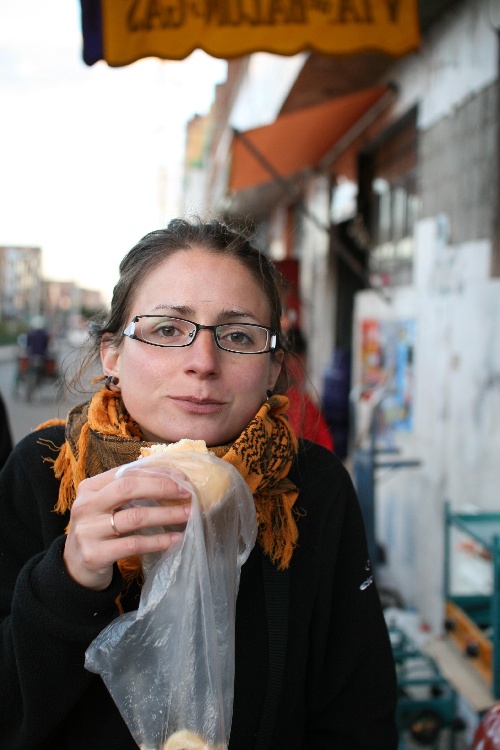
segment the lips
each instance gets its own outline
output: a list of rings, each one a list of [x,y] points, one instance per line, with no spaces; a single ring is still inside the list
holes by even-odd
[[[204,398],[200,398],[193,396],[172,396],[173,400],[186,401],[191,402],[197,404],[214,404],[222,406],[225,403],[216,399],[208,397]]]
[[[224,405],[224,402],[210,398],[198,398],[191,396],[179,396],[170,398],[183,410],[190,413],[201,414],[210,414],[219,412]]]

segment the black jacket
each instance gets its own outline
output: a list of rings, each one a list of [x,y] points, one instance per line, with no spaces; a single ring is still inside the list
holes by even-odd
[[[283,586],[277,572],[266,611],[265,570],[261,548],[256,546],[243,567],[237,604],[235,694],[230,750],[253,750],[267,732],[269,750],[395,750],[397,743],[394,719],[396,686],[391,649],[375,585],[370,580],[364,531],[359,506],[348,474],[337,457],[317,445],[303,441],[290,477],[301,490],[297,501],[299,540],[287,577],[288,595],[283,599]],[[0,617],[2,621],[0,681],[0,747],[4,750],[132,750],[137,747],[99,676],[84,670],[84,653],[95,636],[118,614],[114,601],[122,584],[117,568],[110,588],[100,593],[82,588],[67,575],[62,559],[67,517],[53,512],[59,489],[50,462],[64,438],[62,427],[51,427],[29,435],[16,446],[0,476]],[[127,611],[137,607],[139,590],[132,586],[123,602]],[[272,613],[285,602],[285,632],[280,633],[282,613]],[[277,681],[276,707],[269,703]],[[279,682],[280,663],[283,670],[281,688]]]
[[[8,412],[5,405],[5,401],[0,393],[0,469],[3,467],[13,447],[13,442]]]

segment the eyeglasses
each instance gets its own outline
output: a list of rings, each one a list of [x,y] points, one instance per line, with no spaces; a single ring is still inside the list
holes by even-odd
[[[149,315],[136,315],[123,331],[123,335],[150,345],[165,347],[184,347],[192,344],[200,330],[210,330],[213,334],[216,344],[220,349],[235,353],[249,354],[266,353],[272,351],[276,348],[277,336],[271,328],[254,324],[240,323],[233,323],[210,326],[206,326],[187,320],[173,317]]]

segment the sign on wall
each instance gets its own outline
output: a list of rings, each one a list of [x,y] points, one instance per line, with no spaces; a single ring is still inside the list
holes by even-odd
[[[363,391],[368,392],[382,388],[384,393],[380,414],[383,420],[383,425],[378,425],[378,430],[396,428],[408,430],[413,427],[413,382],[415,335],[415,321],[411,319],[405,320],[381,321],[377,319],[363,319],[361,323],[361,335],[360,339],[361,353],[361,383]]]
[[[217,58],[228,59],[260,51],[283,55],[292,55],[304,50],[325,54],[345,54],[375,50],[398,56],[417,50],[420,40],[417,0],[119,0],[81,0],[85,63],[90,65],[103,58],[110,66],[124,66],[146,56],[180,61],[198,48]]]

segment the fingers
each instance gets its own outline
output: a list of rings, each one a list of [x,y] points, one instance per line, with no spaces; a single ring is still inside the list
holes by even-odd
[[[116,473],[119,471],[120,467],[116,467],[99,474],[98,474],[90,478],[86,479],[81,482],[81,485],[86,485],[91,488],[95,490],[102,489],[100,488],[104,487],[114,480]]]
[[[161,506],[139,505],[113,510],[109,517],[109,533],[114,536],[124,536],[142,530],[160,528],[172,531],[171,527],[177,527],[184,528],[191,511],[191,503],[185,502],[174,502],[167,506]]]
[[[158,474],[140,473],[127,473],[116,479],[116,468],[99,475],[82,481],[79,486],[77,496],[71,511],[71,520],[64,553],[64,560],[69,573],[80,585],[97,590],[103,590],[111,582],[114,562],[129,556],[164,551],[180,538],[179,530],[183,530],[190,513],[190,492],[178,484],[173,478]]]
[[[173,503],[186,502],[190,497],[190,492],[175,480],[175,475],[171,477],[164,474],[144,472],[140,473],[130,471],[115,480],[117,469],[113,469],[99,475],[82,481],[79,486],[76,500],[73,507],[88,503],[94,505],[104,512],[110,512],[114,509],[138,500],[153,500],[162,505]],[[182,475],[178,475],[178,479],[182,479]]]
[[[91,537],[69,530],[63,554],[63,559],[69,575],[81,586],[97,591],[106,590],[112,581],[114,563],[122,558],[156,552],[164,552],[182,539],[182,534],[178,532],[170,532],[156,533],[149,535],[138,534],[101,538]],[[107,519],[109,524],[110,514]]]

